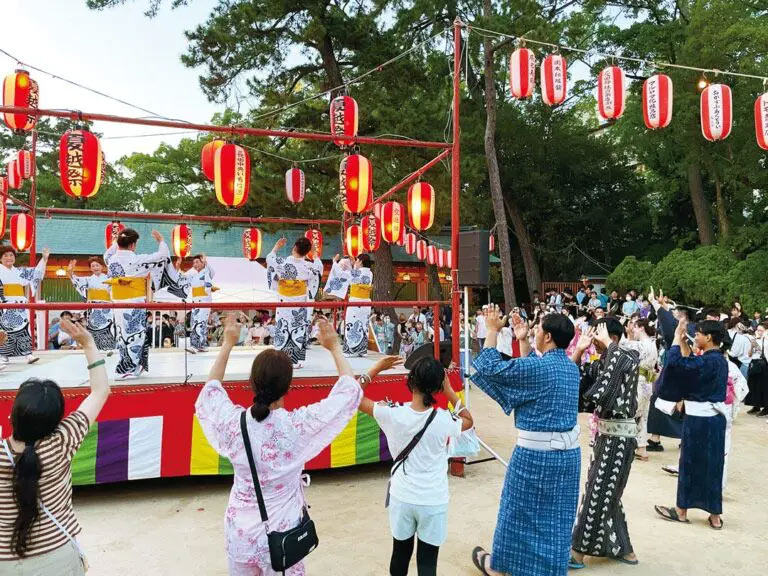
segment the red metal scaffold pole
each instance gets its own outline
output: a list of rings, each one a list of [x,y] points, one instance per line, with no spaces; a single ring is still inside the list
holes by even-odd
[[[460,210],[459,207],[460,185],[460,87],[461,61],[461,30],[464,25],[458,17],[454,22],[454,63],[453,86],[453,113],[452,117],[453,125],[452,153],[451,188],[451,240],[452,260],[451,264],[452,294],[452,323],[451,327],[452,357],[454,363],[459,364],[460,336],[459,326],[460,292],[458,281]]]

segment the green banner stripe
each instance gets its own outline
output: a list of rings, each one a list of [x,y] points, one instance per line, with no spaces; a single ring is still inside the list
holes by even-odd
[[[219,456],[219,475],[232,475],[234,472],[233,467],[229,460],[223,456]]]
[[[92,424],[79,449],[74,456],[71,467],[73,485],[92,485],[96,483],[96,464],[97,450],[98,428],[98,422]]]
[[[378,462],[380,458],[379,451],[379,436],[380,430],[374,418],[366,414],[358,413],[356,432],[356,464],[360,464],[374,462]]]

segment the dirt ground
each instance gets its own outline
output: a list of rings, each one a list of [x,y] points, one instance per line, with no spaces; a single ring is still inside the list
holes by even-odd
[[[652,455],[650,462],[635,462],[623,500],[631,535],[640,564],[634,567],[599,559],[589,562],[582,574],[681,575],[765,575],[768,564],[768,447],[768,423],[742,412],[735,424],[728,486],[724,498],[724,531],[716,532],[707,526],[705,512],[692,511],[690,525],[668,523],[655,515],[652,504],[674,504],[676,480],[661,470],[661,465],[676,463],[678,452],[675,440],[665,440],[666,452]],[[76,489],[75,508],[84,530],[80,540],[88,554],[93,576],[139,574],[143,576],[166,575],[213,576],[226,574],[223,522],[231,478],[192,478],[138,482]],[[320,546],[307,560],[309,575],[387,575],[391,539],[384,503],[388,469],[386,464],[313,473],[308,495],[320,539]],[[469,556],[474,545],[490,546],[505,469],[498,462],[468,466],[466,477],[450,479],[452,503],[449,515],[447,541],[440,551],[439,575],[477,575]],[[513,421],[479,391],[472,396],[473,412],[480,436],[506,459],[516,441]],[[586,474],[589,457],[584,431],[582,477]]]

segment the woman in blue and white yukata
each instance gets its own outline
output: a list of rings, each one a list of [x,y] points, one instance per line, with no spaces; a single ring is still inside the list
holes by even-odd
[[[49,255],[49,249],[43,250],[41,259],[35,267],[15,267],[16,251],[10,246],[0,247],[0,303],[28,303],[26,287],[30,287],[32,295],[36,293],[43,279]],[[7,366],[10,357],[26,356],[27,363],[34,363],[39,359],[32,355],[33,345],[29,330],[29,311],[18,309],[3,310],[0,306],[0,331],[5,332],[7,336],[6,341],[0,347],[0,371]]]
[[[205,254],[194,256],[192,268],[184,274],[190,290],[193,302],[212,302],[213,278],[215,273],[208,263]],[[192,348],[196,351],[203,352],[207,351],[208,337],[208,319],[210,315],[210,308],[193,308],[191,315],[191,327],[190,340]]]
[[[100,303],[111,302],[111,288],[107,282],[109,277],[104,273],[104,269],[98,257],[91,257],[88,262],[92,275],[85,277],[79,277],[74,274],[76,260],[71,260],[68,267],[68,274],[76,290],[87,302]],[[93,309],[86,312],[86,327],[93,337],[99,350],[108,351],[110,355],[116,348],[115,326],[113,310],[108,309]]]
[[[344,299],[349,292],[349,302],[371,302],[373,274],[370,268],[371,260],[369,254],[363,253],[358,256],[353,265],[348,258],[340,261],[338,255],[334,258],[334,262],[325,287],[325,294]],[[366,356],[368,348],[369,321],[371,313],[370,305],[358,307],[348,307],[345,314],[343,353],[348,356]]]

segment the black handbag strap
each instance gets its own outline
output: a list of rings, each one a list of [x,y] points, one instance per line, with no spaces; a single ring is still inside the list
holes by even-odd
[[[241,431],[254,486],[258,502],[262,522],[267,523],[268,519],[267,512],[253,455],[246,422],[247,409],[241,413],[240,422]]]
[[[409,443],[397,456],[393,462],[393,467],[391,470],[391,476],[393,476],[399,467],[403,465],[406,459],[421,439],[429,426],[436,416],[437,410],[434,408],[428,417],[426,422],[420,431],[413,437]]]

